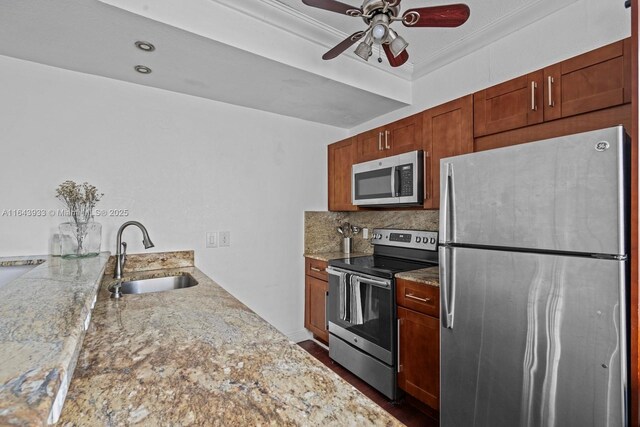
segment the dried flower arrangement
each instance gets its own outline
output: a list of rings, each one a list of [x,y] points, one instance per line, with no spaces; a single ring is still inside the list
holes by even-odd
[[[60,224],[62,258],[78,258],[98,256],[101,236],[101,224],[89,221],[94,217],[94,208],[104,194],[98,192],[96,187],[85,182],[81,184],[68,180],[58,186],[56,190],[56,197],[66,205],[67,210],[66,214],[72,218],[73,222]]]
[[[79,184],[71,180],[67,180],[58,186],[56,190],[56,197],[66,205],[69,214],[73,219],[75,223],[88,222],[93,216],[93,209],[104,194],[102,193],[99,194],[96,187],[87,183]]]

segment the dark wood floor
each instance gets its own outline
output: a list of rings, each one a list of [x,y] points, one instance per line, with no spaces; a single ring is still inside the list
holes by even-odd
[[[344,368],[330,359],[327,350],[312,340],[308,340],[298,343],[301,347],[344,379],[376,403],[391,415],[403,423],[410,427],[438,427],[439,423],[435,411],[429,411],[428,407],[421,411],[417,406],[420,402],[411,402],[411,398],[405,398],[395,404],[391,403],[386,397]]]

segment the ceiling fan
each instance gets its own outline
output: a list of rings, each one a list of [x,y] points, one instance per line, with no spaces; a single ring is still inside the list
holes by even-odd
[[[465,4],[456,4],[428,7],[410,9],[400,16],[400,0],[364,0],[360,8],[345,4],[335,0],[302,0],[306,5],[354,17],[361,17],[368,26],[364,31],[358,31],[350,36],[323,55],[324,60],[334,59],[359,40],[365,38],[356,48],[355,53],[366,62],[372,54],[373,44],[381,45],[392,67],[397,67],[405,63],[409,56],[407,50],[408,43],[391,28],[390,24],[396,21],[401,21],[407,27],[457,27],[466,22],[470,14],[470,8]]]

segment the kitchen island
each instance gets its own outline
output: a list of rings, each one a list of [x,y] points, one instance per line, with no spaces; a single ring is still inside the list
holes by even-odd
[[[199,283],[195,287],[163,292],[124,296],[120,299],[111,299],[107,287],[114,281],[107,274],[101,287],[93,317],[59,423],[65,426],[106,425],[278,425],[364,425],[391,426],[402,424],[295,344],[196,268],[183,267],[126,274],[134,279],[189,274]]]

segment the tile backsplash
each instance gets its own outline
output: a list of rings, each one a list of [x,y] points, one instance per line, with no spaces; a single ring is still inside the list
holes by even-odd
[[[405,210],[407,211],[370,211],[348,212],[324,212],[309,211],[305,212],[304,235],[304,243],[305,253],[313,254],[314,253],[333,252],[341,250],[342,237],[337,231],[337,227],[345,222],[369,229],[370,235],[373,228],[388,228],[430,230],[438,231],[438,222],[439,210],[429,211]],[[362,231],[353,237],[352,244],[352,252],[373,253],[373,248],[369,241],[362,238]]]

